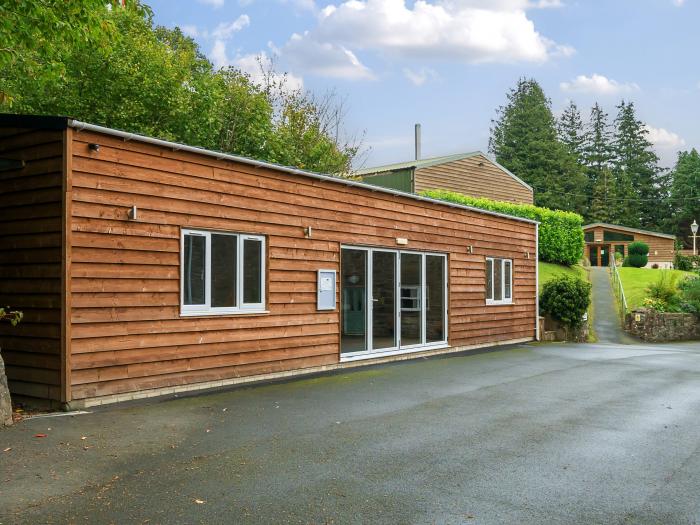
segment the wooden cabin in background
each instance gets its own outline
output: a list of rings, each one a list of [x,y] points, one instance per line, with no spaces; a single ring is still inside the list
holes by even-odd
[[[586,255],[592,266],[609,266],[614,253],[619,253],[625,258],[628,254],[628,246],[631,242],[640,241],[649,245],[649,251],[647,267],[672,268],[674,262],[676,237],[672,235],[604,223],[594,223],[583,226],[586,249]]]
[[[442,189],[456,192],[475,197],[484,197],[494,200],[528,204],[534,204],[533,188],[502,166],[489,158],[480,151],[415,160],[358,170],[352,174],[360,177],[364,183],[412,193],[419,193],[425,190]]]
[[[0,302],[26,312],[19,326],[0,325],[0,345],[13,395],[52,400],[65,406],[78,407],[289,376],[492,345],[529,341],[537,337],[537,222],[434,200],[371,185],[146,137],[58,117],[0,115]]]

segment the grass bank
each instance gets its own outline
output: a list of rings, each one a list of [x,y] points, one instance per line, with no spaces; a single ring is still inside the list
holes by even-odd
[[[618,268],[628,307],[631,310],[640,306],[646,296],[646,290],[648,286],[658,280],[662,272],[666,271],[678,276],[679,281],[689,276],[694,276],[694,273],[677,270],[668,270],[645,268],[622,267]]]

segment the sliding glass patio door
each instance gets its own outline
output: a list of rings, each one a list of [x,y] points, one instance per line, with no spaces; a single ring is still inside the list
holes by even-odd
[[[447,343],[447,267],[445,254],[438,254],[358,247],[343,247],[341,255],[341,354],[346,357],[406,351]]]

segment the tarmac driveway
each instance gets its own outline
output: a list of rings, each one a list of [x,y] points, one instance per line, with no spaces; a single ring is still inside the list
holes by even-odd
[[[699,523],[700,507],[700,344],[666,346],[560,345],[524,345],[488,352],[403,362],[339,374],[202,395],[108,407],[86,415],[31,419],[0,433],[0,523],[136,523],[491,524]]]

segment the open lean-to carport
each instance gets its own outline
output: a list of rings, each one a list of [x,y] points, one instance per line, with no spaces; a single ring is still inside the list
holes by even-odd
[[[78,122],[67,118],[5,115],[0,116],[0,159],[4,159],[0,189],[2,302],[25,311],[25,319],[17,328],[1,327],[0,341],[13,393],[77,407],[361,365],[366,363],[531,340],[537,337],[537,224],[532,221],[433,200],[336,177],[326,176]]]

